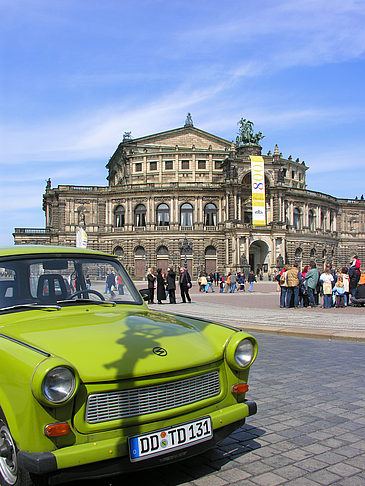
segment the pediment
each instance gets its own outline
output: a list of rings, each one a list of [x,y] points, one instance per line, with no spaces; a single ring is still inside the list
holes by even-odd
[[[154,146],[173,147],[177,146],[181,148],[185,147],[191,149],[194,145],[196,149],[203,149],[222,150],[229,149],[231,145],[229,141],[194,127],[184,127],[159,133],[132,140],[135,144],[143,146]]]

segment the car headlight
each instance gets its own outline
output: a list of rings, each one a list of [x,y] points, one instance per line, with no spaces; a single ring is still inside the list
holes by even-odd
[[[232,336],[226,347],[226,351],[225,353],[227,362],[232,369],[239,370],[245,369],[251,365],[255,359],[257,354],[257,342],[253,337],[241,332],[238,332]]]
[[[57,357],[50,357],[38,365],[34,372],[31,385],[33,395],[38,401],[47,406],[63,406],[73,398],[78,388],[80,380],[76,370],[72,365],[61,358]]]
[[[76,383],[75,376],[71,369],[62,366],[51,369],[46,375],[43,380],[42,385],[42,393],[48,402],[59,404],[64,402],[68,400],[73,394],[75,390]]]
[[[244,368],[249,365],[252,361],[254,356],[255,350],[254,345],[252,341],[248,339],[243,339],[237,346],[235,351],[234,358],[238,366]]]

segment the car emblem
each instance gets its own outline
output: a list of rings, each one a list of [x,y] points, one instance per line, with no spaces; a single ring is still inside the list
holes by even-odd
[[[165,356],[167,355],[167,351],[164,348],[160,347],[154,347],[153,349],[153,353],[159,356]]]

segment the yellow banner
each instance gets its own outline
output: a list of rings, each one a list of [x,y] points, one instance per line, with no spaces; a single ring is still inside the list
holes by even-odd
[[[262,156],[250,156],[251,162],[251,170],[252,192],[252,221],[254,226],[266,226],[266,206],[265,183],[265,179],[264,160]]]

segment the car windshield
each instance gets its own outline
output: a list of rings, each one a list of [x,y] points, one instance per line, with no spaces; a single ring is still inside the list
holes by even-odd
[[[80,302],[91,301],[96,304],[113,301],[117,304],[140,304],[144,302],[124,268],[117,260],[90,256],[83,257],[59,254],[55,256],[46,255],[38,257],[19,257],[0,260],[0,310],[30,308],[35,306],[68,305],[80,304]]]

